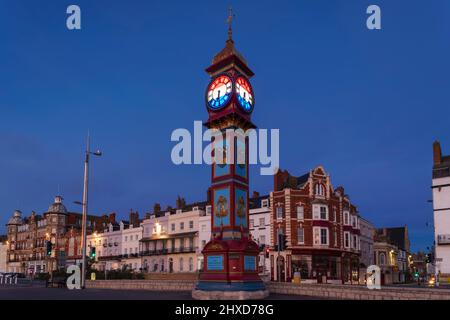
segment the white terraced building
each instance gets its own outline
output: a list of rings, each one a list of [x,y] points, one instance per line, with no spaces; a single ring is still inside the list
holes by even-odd
[[[442,155],[440,143],[436,141],[433,145],[433,161],[434,159],[432,182],[434,221],[435,249],[435,271],[440,277],[440,282],[450,282],[450,156],[444,156]]]

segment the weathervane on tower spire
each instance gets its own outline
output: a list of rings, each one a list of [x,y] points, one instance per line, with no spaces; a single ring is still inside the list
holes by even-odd
[[[233,10],[232,6],[230,6],[228,12],[229,10],[229,14],[227,19],[228,27],[228,40],[232,40],[232,23],[235,16],[233,12]]]

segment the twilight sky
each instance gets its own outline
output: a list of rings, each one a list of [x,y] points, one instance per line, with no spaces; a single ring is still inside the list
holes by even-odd
[[[126,217],[131,207],[143,214],[159,201],[163,206],[174,205],[177,194],[184,196],[188,202],[205,200],[211,170],[206,165],[176,166],[171,163],[170,153],[174,143],[170,141],[171,132],[178,127],[193,130],[193,121],[207,119],[203,93],[209,80],[205,70],[214,55],[223,48],[227,30],[225,22],[230,1],[113,1],[109,0],[37,1],[2,0],[0,6],[0,234],[5,232],[4,224],[16,208],[28,215],[32,210],[43,213],[59,192],[70,211],[81,211],[72,201],[81,200],[85,135],[90,129],[94,148],[101,147],[105,157],[92,159],[91,170],[90,212],[97,214],[115,212],[121,217]],[[299,176],[320,163],[330,173],[334,186],[343,185],[362,215],[378,227],[408,225],[413,250],[424,249],[432,243],[432,228],[425,225],[432,221],[431,192],[432,141],[441,140],[444,153],[450,154],[450,89],[450,2],[446,0],[420,1],[345,0],[259,1],[232,1],[235,11],[234,38],[236,47],[245,56],[256,75],[252,80],[256,101],[253,120],[261,128],[280,128],[280,166]],[[366,7],[377,3],[382,9],[382,31],[369,31],[366,27]],[[66,7],[71,4],[80,5],[82,13],[82,31],[69,31],[66,27]],[[267,193],[272,189],[273,177],[259,175],[259,167],[251,170],[251,190]]]

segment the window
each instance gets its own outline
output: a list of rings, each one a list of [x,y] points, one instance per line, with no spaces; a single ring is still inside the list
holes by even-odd
[[[334,230],[334,236],[333,241],[334,239],[333,243],[334,241],[334,246],[337,247],[337,232],[338,231]]]
[[[276,208],[276,211],[277,219],[282,219],[283,217],[283,208],[280,206]]]
[[[180,222],[180,230],[184,230],[184,222]]]
[[[316,220],[328,220],[328,207],[323,205],[319,205],[315,204],[317,205],[313,205],[313,219]]]
[[[344,211],[344,225],[349,225],[349,211]]]
[[[297,219],[299,220],[303,220],[304,218],[304,207],[302,206],[297,206]]]
[[[344,232],[344,246],[345,248],[349,248],[350,246],[350,233],[348,232]]]
[[[175,231],[175,225],[173,222],[171,225],[171,231]]]
[[[202,242],[202,250],[206,244],[206,240],[202,240],[201,244]]]
[[[336,222],[337,222],[337,210],[335,206],[333,209],[333,221]]]
[[[192,229],[194,228],[194,222],[193,221],[189,221],[189,228]]]
[[[201,230],[202,232],[206,232],[206,225],[204,224],[201,225]]]
[[[259,225],[260,227],[264,227],[265,225],[265,218],[259,218]]]
[[[298,244],[304,244],[304,229],[303,227],[299,227],[297,230],[297,234]]]
[[[128,250],[129,249],[125,248],[124,253],[125,255],[128,254]]]
[[[325,192],[324,191],[324,186],[321,184],[319,183],[315,185],[315,194],[319,196],[324,196]]]
[[[261,245],[265,245],[265,235],[260,235],[259,238],[259,244]]]
[[[191,271],[192,273],[193,269],[193,259],[191,256],[189,259],[189,271]]]
[[[128,236],[125,236],[125,240],[123,241],[127,242],[128,240]]]
[[[269,200],[268,199],[264,199],[263,201],[262,199],[262,207],[268,207],[269,205]]]
[[[380,265],[385,265],[385,255],[384,253],[380,253],[380,257],[379,255],[380,259]]]
[[[206,214],[210,215],[211,213],[211,206],[210,205],[206,207]]]
[[[254,226],[254,220],[252,219],[249,220],[250,228],[253,228]]]
[[[356,217],[354,216],[353,215],[351,221],[352,219],[352,227],[355,228],[356,228]]]
[[[324,220],[328,220],[328,211],[326,206],[321,206],[320,209],[320,219]]]
[[[314,245],[319,245],[320,243],[320,228],[316,227],[314,227],[313,230],[313,239]]]
[[[353,235],[353,243],[352,244],[354,249],[357,249],[357,236],[355,235]]]
[[[326,228],[321,228],[320,231],[320,241],[321,245],[328,245],[328,229]]]
[[[179,270],[182,271],[183,271],[183,262],[184,264],[183,258],[180,258],[179,261]]]

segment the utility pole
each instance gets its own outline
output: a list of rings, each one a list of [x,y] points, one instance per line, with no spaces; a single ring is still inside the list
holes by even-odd
[[[90,138],[88,132],[86,151],[85,155],[84,170],[84,185],[83,189],[82,212],[82,273],[81,286],[84,290],[85,287],[86,275],[86,251],[87,229],[87,211],[88,191],[89,169],[90,144]]]
[[[89,163],[90,155],[100,156],[103,154],[99,151],[93,152],[90,151],[90,137],[88,132],[87,143],[85,155],[84,170],[84,185],[83,189],[82,212],[82,238],[81,242],[82,250],[82,263],[81,286],[84,290],[85,286],[86,278],[86,265],[87,263],[86,258],[87,244],[86,246],[87,238],[87,221],[88,199],[88,193],[89,171]]]

